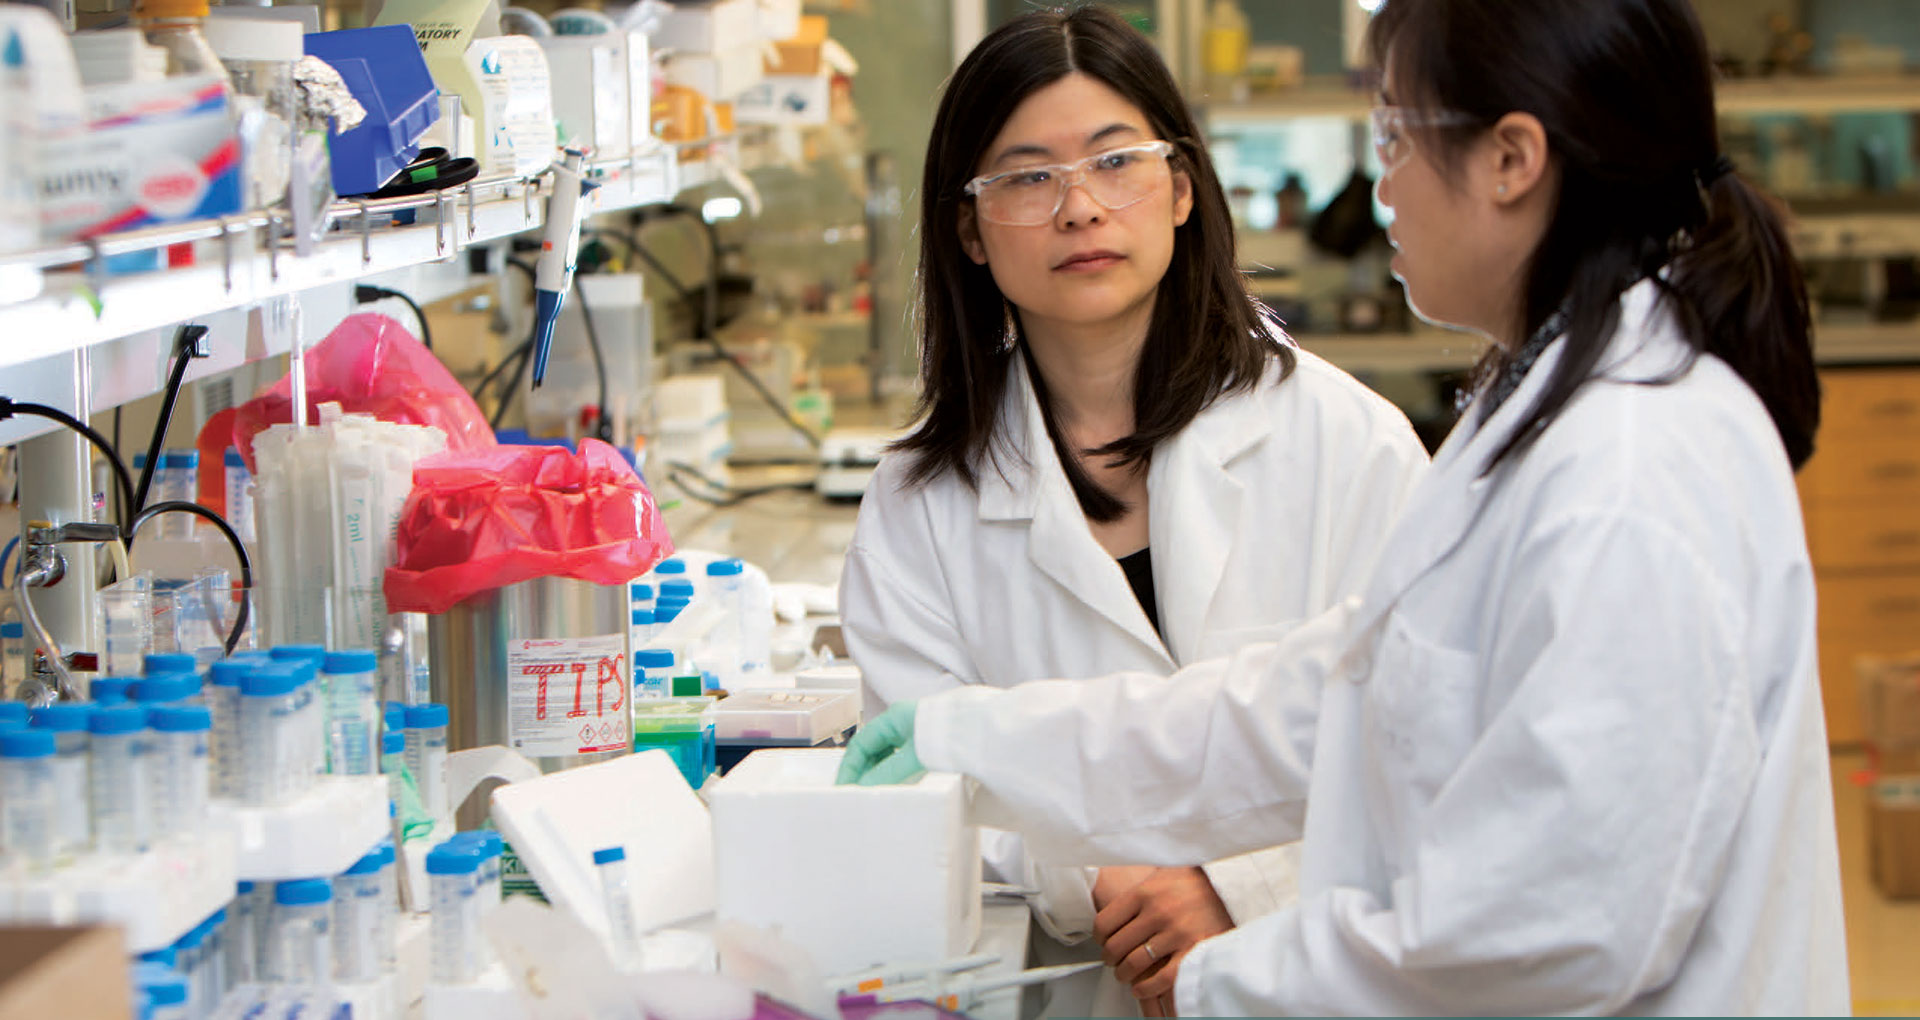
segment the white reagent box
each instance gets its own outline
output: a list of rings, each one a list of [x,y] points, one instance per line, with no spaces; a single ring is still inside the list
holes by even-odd
[[[981,924],[981,873],[977,829],[967,823],[963,780],[956,774],[932,772],[912,784],[868,787],[833,785],[843,752],[838,749],[770,749],[752,753],[715,785],[711,796],[718,919],[780,930],[783,936],[806,949],[824,974],[846,973],[878,965],[936,962],[970,953],[979,936]]]

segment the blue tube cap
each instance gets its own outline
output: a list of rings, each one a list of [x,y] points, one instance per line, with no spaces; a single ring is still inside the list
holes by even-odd
[[[378,669],[378,659],[374,652],[366,650],[344,650],[329,653],[324,657],[321,667],[322,672],[333,675],[349,675],[371,673]]]
[[[596,866],[616,862],[624,861],[626,856],[623,847],[616,846],[602,849],[595,851],[593,855],[593,861]]]
[[[194,655],[186,653],[148,653],[143,658],[143,673],[150,677],[178,673],[196,673],[199,668],[197,659]]]
[[[154,1007],[170,1007],[185,1005],[188,995],[188,983],[172,966],[160,966],[152,964],[142,964],[135,968],[135,981],[140,991],[144,993],[148,1003]]]
[[[121,703],[129,700],[129,693],[133,684],[137,682],[137,678],[119,677],[96,677],[89,686],[89,694],[96,704],[103,705]]]
[[[56,750],[56,740],[52,731],[37,729],[15,729],[0,734],[0,758],[13,759],[34,759],[52,756]]]
[[[311,878],[280,882],[275,887],[275,902],[280,905],[296,906],[322,904],[330,902],[332,898],[331,885],[327,879]]]
[[[630,600],[649,601],[654,598],[654,589],[648,584],[635,582],[629,584],[629,594]]]
[[[245,896],[250,894],[254,891],[255,883],[250,881],[239,881],[236,886],[236,896]]]
[[[378,873],[383,863],[379,848],[375,848],[353,864],[344,874],[351,876],[361,876]]]
[[[383,711],[383,727],[388,731],[400,730],[405,728],[406,708],[404,704],[388,702]]]
[[[685,607],[680,604],[660,604],[655,611],[656,623],[661,624],[670,623],[677,619]]]
[[[209,709],[202,706],[165,706],[153,710],[150,715],[150,726],[158,732],[178,733],[201,732],[210,731],[212,722]]]
[[[388,730],[382,736],[382,755],[403,754],[405,747],[405,740],[404,733],[396,730]]]
[[[707,565],[706,572],[708,576],[736,576],[744,574],[744,562],[736,557],[713,562]]]
[[[268,654],[276,661],[310,660],[318,664],[327,654],[324,646],[316,644],[289,644],[273,647]]]
[[[696,592],[695,586],[691,581],[681,580],[668,580],[659,585],[660,599],[692,599]]]
[[[635,653],[633,658],[636,665],[644,669],[671,668],[674,664],[675,658],[672,650],[660,649],[644,649]]]
[[[17,639],[24,639],[25,633],[24,625],[19,622],[9,621],[0,624],[0,639],[12,640]]]
[[[212,663],[208,671],[208,679],[214,686],[238,688],[247,674],[258,667],[257,663],[233,659],[224,659]]]
[[[655,614],[653,610],[647,609],[636,609],[630,611],[630,623],[634,626],[652,626],[655,622]]]
[[[660,575],[683,575],[687,573],[687,566],[685,562],[676,558],[670,558],[662,561],[653,568],[653,572]]]
[[[201,682],[198,676],[190,673],[170,673],[158,675],[152,675],[135,683],[130,692],[132,700],[151,705],[181,701],[195,696],[200,692]]]
[[[149,963],[171,968],[175,963],[177,958],[176,951],[171,946],[148,952],[139,955],[138,960],[143,963]]]
[[[32,727],[55,732],[82,732],[86,730],[93,706],[85,703],[61,702],[34,709],[30,713]]]
[[[448,708],[445,704],[428,703],[409,707],[406,711],[406,729],[430,729],[448,726],[450,716]]]
[[[143,707],[129,704],[97,706],[90,716],[88,722],[89,732],[97,736],[127,735],[142,732],[147,728],[149,711]]]
[[[431,875],[455,875],[470,874],[479,868],[482,858],[479,852],[472,846],[450,839],[428,853],[425,864],[427,873]]]
[[[26,703],[17,701],[0,701],[0,721],[8,721],[17,722],[25,726],[29,721],[29,707]]]
[[[223,453],[223,466],[230,468],[245,468],[245,460],[242,454],[234,447],[228,447]]]
[[[167,450],[161,454],[160,468],[194,468],[198,466],[200,458],[197,450]]]
[[[290,695],[302,685],[295,663],[276,663],[271,665],[256,668],[241,680],[241,695],[253,697],[272,697]]]

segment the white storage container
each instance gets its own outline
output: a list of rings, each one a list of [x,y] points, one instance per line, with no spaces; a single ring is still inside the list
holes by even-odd
[[[805,745],[815,745],[835,736],[859,721],[859,698],[852,691],[750,690],[734,693],[716,706],[716,739],[723,741],[743,741],[752,740],[791,741]]]
[[[978,830],[966,823],[966,800],[961,776],[945,773],[927,774],[913,784],[867,787],[833,785],[841,758],[840,750],[780,749],[752,753],[714,786],[711,798],[716,868],[717,918],[764,927],[779,926],[787,938],[809,948],[823,973],[844,973],[872,966],[939,961],[969,953],[979,937],[981,918]]]

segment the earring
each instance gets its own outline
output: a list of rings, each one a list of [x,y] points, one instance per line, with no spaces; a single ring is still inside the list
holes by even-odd
[[[1003,330],[1001,341],[1001,353],[1007,353],[1013,351],[1019,339],[1019,327],[1011,304],[1003,299],[1003,309],[1004,313]]]
[[[1508,191],[1508,186],[1504,183],[1502,183],[1497,186],[1497,194],[1504,197]]]

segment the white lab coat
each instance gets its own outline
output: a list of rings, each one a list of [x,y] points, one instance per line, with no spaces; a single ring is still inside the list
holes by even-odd
[[[1061,468],[1021,361],[1015,361],[1002,416],[1007,455],[981,473],[977,493],[951,474],[920,487],[902,488],[909,458],[887,456],[867,491],[841,585],[843,632],[868,684],[869,717],[886,704],[971,684],[1007,686],[1038,676],[1082,677],[1129,670],[1160,674],[1275,637],[1359,589],[1391,521],[1425,467],[1428,457],[1399,410],[1317,356],[1299,351],[1296,371],[1280,382],[1275,359],[1256,390],[1219,399],[1153,454],[1146,481],[1154,584],[1165,640],[1157,636],[1114,558],[1097,543]],[[1035,913],[1044,931],[1064,943],[1079,942],[1093,932],[1092,868],[1033,866],[1015,833],[989,831],[983,845],[991,878],[1039,889]],[[1236,923],[1245,923],[1292,900],[1297,887],[1297,850],[1272,849],[1210,863],[1205,870]],[[1054,988],[1055,1012],[1135,1010],[1135,999],[1108,976],[1100,999],[1087,1001],[1101,975],[1090,975],[1073,990]],[[1097,960],[1097,947],[1075,955]]]
[[[1540,391],[1561,348],[1551,346],[1514,397],[1478,431],[1473,410],[1442,449],[1387,542],[1365,594],[1272,643],[1163,678],[1133,676],[955,692],[920,703],[916,746],[926,766],[976,776],[975,812],[984,823],[1022,827],[1035,853],[1082,862],[1145,859],[1172,866],[1290,839],[1305,831],[1299,902],[1201,945],[1183,963],[1175,996],[1180,1014],[1841,1013],[1850,1008],[1828,759],[1816,672],[1814,588],[1792,474],[1764,408],[1724,362],[1706,356],[1673,385],[1634,385],[1672,370],[1682,349],[1650,283],[1629,291],[1601,380],[1586,387],[1524,457],[1483,478],[1486,458]]]

